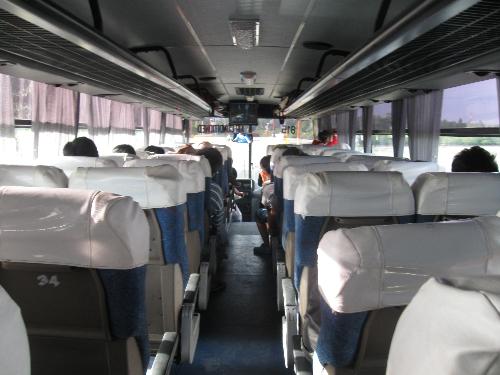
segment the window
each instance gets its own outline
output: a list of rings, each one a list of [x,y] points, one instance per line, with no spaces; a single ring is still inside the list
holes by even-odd
[[[373,127],[374,131],[377,131],[390,134],[392,127],[392,107],[390,103],[381,103],[383,104],[373,105]]]
[[[444,90],[443,99],[443,104],[441,120],[441,129],[487,128],[499,128],[499,122],[497,85],[495,79],[460,86]]]
[[[13,99],[14,109],[14,118],[17,120],[31,120],[32,118],[31,108],[32,104],[32,93],[33,81],[14,77],[10,77],[11,79],[11,83]]]
[[[451,171],[451,164],[455,155],[465,148],[469,148],[473,146],[480,146],[496,156],[497,163],[500,163],[500,137],[465,137],[445,136],[441,136],[440,139],[438,159],[438,163],[441,168],[446,171]]]

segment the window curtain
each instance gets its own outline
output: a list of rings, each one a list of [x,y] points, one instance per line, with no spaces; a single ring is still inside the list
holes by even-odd
[[[111,101],[110,132],[108,152],[112,151],[112,148],[120,144],[134,144],[135,140],[135,130],[136,126],[135,122],[133,106],[132,104],[123,103],[115,101]]]
[[[111,100],[85,94],[80,94],[80,118],[79,122],[87,126],[89,138],[93,140],[97,147],[100,154],[106,153],[109,148],[109,138],[111,115]]]
[[[409,146],[411,159],[417,161],[437,161],[439,141],[441,114],[443,98],[443,90],[438,90],[427,94],[414,96],[407,99],[407,111],[409,138]]]
[[[341,143],[349,144],[350,140],[349,138],[350,136],[349,130],[350,120],[350,111],[337,111],[332,114],[332,125],[333,125],[332,129],[336,129],[338,134],[338,142]]]
[[[149,129],[149,144],[157,145],[161,144],[161,122],[162,116],[161,112],[154,110],[150,109],[146,109],[148,119]]]
[[[325,116],[318,118],[318,132],[320,132],[324,130],[330,130],[332,127],[332,119],[331,115],[325,115]]]
[[[33,87],[32,112],[32,127],[34,134],[34,156],[41,158],[62,155],[62,150],[66,142],[74,139],[76,126],[75,127],[77,93],[73,91],[37,82],[34,82]]]
[[[356,132],[359,126],[358,121],[357,110],[352,110],[354,111],[349,111],[349,126],[348,143],[351,149],[351,150],[355,150],[356,142]]]
[[[373,105],[368,107],[362,107],[362,118],[363,140],[364,153],[372,153],[372,138],[374,121],[373,120]]]
[[[402,99],[392,102],[392,133],[393,151],[395,157],[403,157],[404,152],[406,123],[407,119],[406,101]]]
[[[160,126],[160,144],[162,144],[162,145],[166,143],[166,139],[167,131],[166,122],[167,114],[165,113],[161,113]]]
[[[497,90],[497,96],[499,116],[499,121],[500,119],[500,78],[496,78]]]
[[[4,156],[15,157],[16,153],[15,123],[14,116],[14,106],[12,89],[11,76],[0,74],[0,147]]]

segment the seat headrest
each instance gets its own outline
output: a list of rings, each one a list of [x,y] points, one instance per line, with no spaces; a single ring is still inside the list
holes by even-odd
[[[0,187],[0,261],[63,265],[91,268],[110,269],[129,269],[144,265],[148,262],[149,242],[149,227],[143,211],[131,198],[103,192],[82,190],[18,187]]]
[[[200,162],[194,161],[166,159],[137,159],[125,162],[124,167],[151,167],[163,165],[171,165],[175,167],[182,177],[184,186],[187,193],[197,193],[205,191],[205,175]]]
[[[355,154],[361,154],[361,152],[352,150],[346,150],[327,147],[321,151],[321,156],[335,156],[339,157],[341,156],[347,159],[348,156]],[[344,160],[340,160],[338,161],[342,161]]]
[[[213,145],[213,147],[217,149],[221,154],[223,158],[223,161],[225,161],[229,159],[232,159],[232,152],[231,148],[225,145]]]
[[[271,155],[270,162],[270,166],[274,174],[274,170],[276,166],[279,162],[284,152],[288,147],[275,147]]]
[[[375,216],[401,216],[414,215],[414,200],[412,192],[408,184],[399,172],[358,172],[340,171],[338,172],[328,172],[308,173],[300,181],[296,189],[294,213],[304,216],[333,216],[352,217]]]
[[[68,179],[64,172],[60,169],[55,167],[49,166],[0,165],[0,186],[14,186],[37,187],[51,187],[66,188],[68,185]]]
[[[392,339],[388,362],[387,375],[447,374],[462,375],[483,375],[500,373],[500,358],[498,354],[500,350],[500,295],[488,293],[480,290],[466,290],[442,283],[435,279],[430,279],[422,287],[400,317]]]
[[[285,200],[295,200],[295,192],[301,178],[307,173],[337,171],[368,171],[367,167],[361,163],[352,163],[331,162],[322,164],[322,163],[317,164],[290,166],[284,170],[283,179],[283,195]]]
[[[275,177],[279,178],[283,178],[283,173],[288,167],[293,166],[297,166],[317,164],[323,164],[327,163],[332,162],[331,157],[327,156],[282,156],[277,164],[274,165],[273,173]]]
[[[98,157],[72,156],[62,156],[57,158],[49,159],[39,159],[35,161],[36,164],[41,165],[55,166],[63,170],[67,176],[70,176],[77,168],[82,167],[91,167],[95,168],[104,167],[117,167],[118,165],[113,160],[105,159]]]
[[[208,160],[203,156],[198,155],[180,154],[156,154],[148,157],[148,158],[153,160],[158,159],[179,160],[196,161],[200,162],[205,175],[205,177],[212,178],[211,168]]]
[[[415,162],[411,161],[391,160],[378,160],[374,165],[372,171],[396,171],[401,172],[408,183],[412,185],[413,183],[419,175],[428,172],[435,172],[439,171],[439,167],[437,163],[433,162]]]
[[[99,190],[132,197],[144,209],[171,207],[186,203],[186,191],[180,174],[174,166],[165,164],[160,166],[131,168],[79,168],[76,172],[72,174],[69,180],[69,188],[82,189]]]
[[[466,172],[458,173],[434,172],[420,175],[414,183],[412,187],[415,197],[417,215],[465,215],[476,216],[495,215],[500,209],[500,174],[496,173],[482,173]]]
[[[372,169],[376,163],[382,160],[406,161],[409,161],[409,159],[395,157],[383,156],[368,154],[354,154],[349,156],[346,160],[346,161],[353,162],[355,161],[364,163],[371,171]]]
[[[345,143],[339,143],[334,145],[328,146],[320,145],[306,144],[300,145],[302,150],[307,153],[311,155],[320,155],[322,154],[324,150],[349,150],[351,149],[349,145]]]
[[[500,217],[484,217],[469,220],[431,223],[360,227],[352,229],[341,229],[326,233],[320,242],[318,249],[318,285],[325,300],[332,309],[339,312],[352,313],[408,304],[419,288],[430,276],[441,277],[471,277],[500,276]]]
[[[137,159],[139,158],[135,155],[124,153],[112,153],[114,154],[106,155],[102,155],[98,158],[103,159],[112,160],[116,165],[121,167],[127,161]]]
[[[0,336],[0,361],[2,368],[2,373],[7,374],[30,375],[30,353],[27,333],[20,309],[4,289],[0,285],[0,332],[3,332]]]

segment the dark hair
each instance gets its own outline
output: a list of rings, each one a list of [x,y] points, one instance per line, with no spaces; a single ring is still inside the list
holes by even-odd
[[[196,151],[191,144],[186,144],[182,146],[178,148],[179,149],[175,152],[178,154],[189,154],[193,155],[196,154]]]
[[[452,164],[452,172],[498,172],[498,166],[495,160],[495,156],[479,146],[472,146],[474,147],[464,149],[454,156]]]
[[[309,156],[309,155],[298,148],[296,147],[289,147],[283,152],[282,156]]]
[[[196,155],[205,156],[205,158],[209,161],[212,173],[213,177],[220,168],[221,168],[223,161],[222,155],[221,154],[217,149],[213,148],[203,148],[205,149],[201,149],[197,150]]]
[[[260,167],[268,173],[271,174],[270,162],[271,156],[272,155],[268,155],[261,158],[260,163]]]
[[[68,156],[78,156],[95,157],[99,157],[98,151],[96,146],[92,140],[86,137],[76,137],[71,143],[71,145],[66,144],[64,147],[63,152],[68,152]]]
[[[323,143],[327,142],[328,141],[328,137],[332,134],[327,130],[323,130],[318,133],[318,140]]]
[[[134,155],[136,155],[136,151],[135,150],[131,145],[127,144],[122,144],[115,146],[113,149],[113,153],[124,153]]]
[[[165,150],[161,147],[152,145],[148,145],[144,150],[144,151],[149,152],[156,154],[165,154]]]
[[[74,144],[70,141],[65,144],[63,148],[63,155],[66,156],[74,156],[73,145]]]

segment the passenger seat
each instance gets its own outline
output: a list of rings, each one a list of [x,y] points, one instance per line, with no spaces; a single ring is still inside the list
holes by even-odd
[[[18,187],[1,187],[0,192],[1,231],[0,236],[0,283],[20,307],[28,331],[31,356],[31,375],[82,374],[144,374],[149,361],[145,299],[145,265],[148,260],[148,246],[149,230],[144,214],[132,199],[102,192],[61,189],[49,189]]]
[[[68,185],[68,179],[64,172],[60,169],[55,167],[49,166],[2,165],[0,165],[0,186],[13,186],[36,187],[66,188]]]

